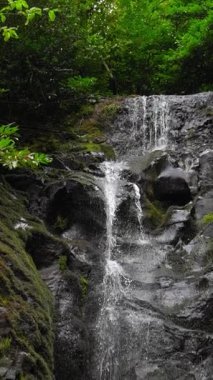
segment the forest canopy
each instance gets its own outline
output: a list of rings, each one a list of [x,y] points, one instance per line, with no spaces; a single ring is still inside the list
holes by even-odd
[[[113,94],[154,94],[189,93],[212,90],[213,54],[213,5],[211,0],[99,0],[95,1],[87,0],[3,0],[0,10],[0,102],[2,123],[9,122],[7,114],[12,117],[26,109],[41,112],[63,110],[76,106],[90,96],[109,96]]]

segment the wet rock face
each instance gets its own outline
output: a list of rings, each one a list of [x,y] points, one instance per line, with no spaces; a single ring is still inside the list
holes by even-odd
[[[213,169],[212,171],[213,165],[213,150],[209,149],[203,151],[199,158],[199,171],[200,185],[202,189],[202,192],[206,192],[211,189],[212,189],[213,175]],[[210,139],[210,144],[208,145],[211,145],[211,141]]]
[[[52,296],[46,285],[42,280],[30,255],[26,249],[26,241],[36,230],[40,229],[43,234],[47,233],[44,226],[41,222],[30,215],[26,209],[22,197],[7,185],[0,183],[1,196],[0,207],[1,218],[0,225],[0,264],[1,268],[0,273],[0,349],[0,378],[4,380],[15,379],[27,377],[33,379],[52,379],[53,369],[53,303]]]
[[[147,99],[146,119],[139,108],[135,114],[129,107],[134,103],[130,98],[122,113],[122,107],[110,138],[120,156],[127,159],[129,166],[122,172],[123,186],[122,200],[119,204],[114,222],[116,245],[113,250],[112,259],[122,266],[123,272],[119,285],[122,289],[112,315],[113,323],[106,324],[107,340],[116,349],[113,353],[114,366],[110,375],[106,367],[102,379],[147,380],[202,380],[212,380],[213,361],[211,349],[213,345],[211,334],[212,330],[212,248],[210,234],[211,227],[198,224],[205,214],[211,212],[212,171],[211,154],[207,149],[212,140],[210,125],[210,117],[206,114],[211,94],[191,97],[168,97],[170,112],[170,128],[167,132],[169,143],[164,151],[156,150],[146,154],[143,149],[149,149],[148,143],[143,144],[141,139],[160,138],[157,123],[153,123],[153,104],[160,105],[164,111],[164,118],[157,112],[154,119],[163,125],[167,112],[163,97],[158,101],[155,96]],[[99,349],[97,329],[101,306],[103,302],[102,283],[104,274],[105,226],[106,218],[102,194],[95,190],[94,182],[83,184],[87,172],[83,174],[80,181],[67,181],[59,186],[50,187],[46,194],[50,195],[47,209],[47,220],[50,227],[59,234],[64,231],[70,250],[68,257],[68,271],[62,275],[55,272],[51,274],[50,286],[55,294],[56,310],[55,370],[56,380],[96,380],[101,377],[98,371],[100,363],[97,358]],[[134,184],[138,185],[143,216],[141,222],[148,218],[146,233],[140,229]],[[146,135],[139,127],[145,122],[150,122],[152,133],[146,130]],[[121,119],[130,112],[134,117],[134,123],[130,124],[130,120]],[[131,156],[134,150],[136,157],[126,158],[129,147]],[[101,174],[94,168],[97,184]],[[88,282],[88,292],[85,297],[85,277]],[[114,333],[109,329],[115,325]],[[146,103],[137,101],[138,106]],[[48,279],[47,271],[44,276]]]
[[[166,153],[160,154],[156,151],[147,154],[147,145],[143,141],[147,136],[150,142],[147,124],[152,128],[151,138],[159,133],[157,126],[152,120],[154,97],[129,99],[125,102],[123,110],[118,116],[115,134],[109,137],[120,158],[128,160],[129,166],[124,175],[129,184],[125,188],[125,196],[117,211],[116,230],[118,246],[113,253],[113,258],[124,268],[125,276],[133,281],[123,290],[124,296],[117,306],[115,315],[119,322],[114,332],[118,342],[115,349],[116,363],[112,370],[112,377],[128,380],[190,380],[211,380],[213,370],[212,341],[212,261],[213,257],[212,224],[203,225],[203,217],[212,213],[212,187],[213,181],[212,148],[212,113],[208,111],[212,106],[213,93],[184,97],[168,96],[169,118],[168,139]],[[140,189],[144,221],[148,218],[146,233],[138,234],[139,229],[134,215],[136,211],[132,194],[131,183],[136,183]],[[157,103],[164,107],[163,119],[165,122],[165,109],[162,97]],[[155,112],[156,120],[160,121],[158,112]]]
[[[55,373],[56,379],[60,379],[69,380],[71,376],[75,379],[80,378],[86,380],[87,376],[87,365],[86,367],[89,349],[89,343],[87,327],[86,323],[83,320],[81,313],[83,298],[82,291],[78,277],[67,273],[66,277],[61,279],[56,297],[57,319],[55,346]]]
[[[57,191],[55,193],[48,207],[47,214],[47,223],[57,230],[62,231],[67,229],[74,224],[78,224],[89,234],[99,232],[103,230],[105,226],[105,216],[103,203],[99,195],[99,192],[95,185],[91,186],[86,186],[80,183],[72,181],[69,181]]]
[[[212,110],[213,96],[213,92],[184,96],[160,96],[138,97],[127,98],[123,103],[117,116],[112,126],[108,130],[108,139],[120,157],[126,154],[134,156],[138,156],[143,155],[144,151],[161,146],[166,146],[169,141],[168,148],[173,150],[173,147],[178,145],[178,149],[175,154],[184,161],[190,158],[194,159],[207,148],[211,149],[213,138],[212,126],[213,122]]]
[[[115,312],[108,327],[115,326],[114,334],[106,327],[109,345],[115,340],[113,359],[115,363],[114,372],[109,373],[106,367],[104,379],[123,380],[212,380],[213,367],[212,348],[212,291],[213,287],[212,268],[213,247],[212,240],[212,224],[202,225],[203,216],[212,212],[213,195],[212,191],[213,173],[212,130],[210,106],[212,93],[185,97],[140,97],[127,99],[121,107],[113,125],[109,125],[109,139],[122,159],[127,160],[127,167],[122,174],[124,195],[117,209],[113,227],[115,243],[111,259],[122,267],[118,289],[121,293],[115,303]],[[90,167],[74,166],[66,160],[55,168],[48,168],[44,179],[34,177],[24,172],[19,176],[13,173],[8,176],[8,181],[21,191],[28,190],[29,211],[44,220],[50,231],[26,231],[24,243],[42,277],[54,296],[55,318],[55,380],[96,380],[101,377],[98,371],[100,363],[96,358],[99,350],[97,328],[101,306],[104,302],[103,289],[103,279],[105,271],[106,216],[103,194],[98,186],[104,175],[95,163],[103,161],[101,156],[88,161]],[[47,346],[43,349],[40,344],[41,339],[50,338],[45,323],[34,325],[30,315],[21,319],[21,328],[25,329],[41,355],[48,356]],[[35,372],[34,363],[28,363],[26,353],[20,352],[16,359],[16,373],[8,376],[18,376],[25,367],[25,373]],[[10,334],[7,306],[0,307],[0,334]],[[14,271],[15,277],[25,284],[30,281],[24,277],[23,270],[14,269],[14,259],[4,267]],[[26,287],[32,287],[31,283],[20,289],[25,303],[34,306],[36,297],[34,292],[26,299]],[[38,303],[38,312],[42,314],[45,307],[45,292],[39,287],[43,307]],[[44,334],[34,338],[33,332],[37,327]],[[3,281],[0,289],[7,292],[8,281]],[[49,366],[48,377],[52,374],[51,357],[48,357]],[[41,366],[39,378],[44,379],[45,368]],[[140,200],[134,189],[134,184],[139,188]],[[64,171],[64,163],[70,167],[68,171]],[[167,145],[167,150],[161,150],[162,145]],[[57,175],[53,176],[53,169],[57,171]],[[106,285],[111,286],[110,279]]]

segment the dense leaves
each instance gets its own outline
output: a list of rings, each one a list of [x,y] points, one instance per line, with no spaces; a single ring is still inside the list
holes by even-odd
[[[21,23],[24,22],[25,26],[27,25],[37,17],[35,16],[42,16],[42,14],[46,12],[50,21],[54,21],[56,16],[56,12],[58,12],[58,9],[40,8],[42,7],[33,6],[31,7],[26,0],[5,0],[5,5],[0,8],[0,30],[2,33],[3,38],[5,42],[12,38],[18,39],[18,30]],[[14,22],[15,19],[15,26],[11,26]]]
[[[91,94],[95,97],[101,95],[137,93],[143,94],[162,93],[189,93],[212,89],[212,80],[213,16],[212,1],[208,0],[99,0],[47,0],[44,7],[44,1],[5,0],[5,7],[0,8],[0,21],[2,38],[7,43],[0,42],[1,61],[0,66],[0,100],[1,114],[8,122],[17,117],[37,117],[41,120],[70,111],[86,100]]]

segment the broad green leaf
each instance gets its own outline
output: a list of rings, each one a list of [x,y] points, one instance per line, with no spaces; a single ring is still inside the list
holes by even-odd
[[[8,138],[4,138],[0,139],[0,151],[2,150],[9,149],[14,145],[14,141]]]
[[[2,13],[0,13],[0,18],[2,23],[4,23],[6,20],[6,16]]]
[[[55,20],[56,14],[55,16],[55,11],[53,10],[49,10],[48,13],[49,20],[52,22]]]

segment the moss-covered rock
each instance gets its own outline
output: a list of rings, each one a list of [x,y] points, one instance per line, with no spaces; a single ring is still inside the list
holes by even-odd
[[[1,199],[0,200],[0,213],[1,217],[0,226],[0,281],[1,285],[0,290],[0,348],[0,378],[10,378],[9,375],[12,370],[17,378],[36,379],[53,379],[53,317],[52,296],[40,277],[31,256],[26,252],[26,243],[28,238],[35,228],[39,226],[39,221],[29,215],[25,209],[24,200],[7,186],[0,184]],[[43,226],[40,222],[40,230]]]
[[[144,221],[145,225],[149,228],[156,229],[154,228],[160,227],[164,224],[166,217],[166,209],[163,209],[161,204],[159,203],[161,202],[154,201],[156,202],[151,202],[146,196],[144,199]]]

